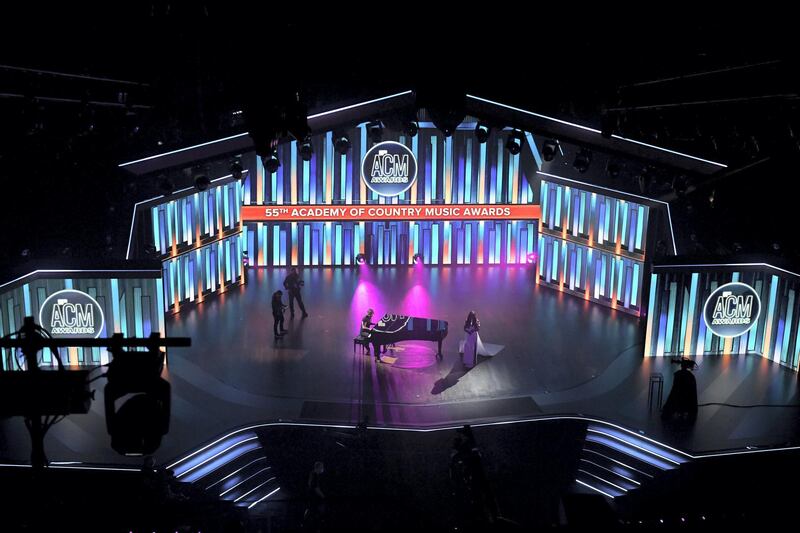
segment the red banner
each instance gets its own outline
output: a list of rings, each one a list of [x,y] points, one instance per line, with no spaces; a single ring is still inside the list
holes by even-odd
[[[539,219],[541,215],[540,206],[531,204],[497,205],[473,204],[436,205],[380,205],[319,205],[297,206],[243,206],[241,214],[243,222],[300,222],[321,221],[326,222],[343,221],[450,220],[526,220]]]

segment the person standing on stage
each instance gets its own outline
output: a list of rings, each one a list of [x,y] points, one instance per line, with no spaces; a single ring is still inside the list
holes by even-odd
[[[280,339],[287,331],[284,327],[284,313],[286,306],[282,301],[282,291],[279,290],[274,293],[272,299],[272,310],[274,321],[274,334],[276,340]]]
[[[289,298],[290,318],[294,318],[294,301],[297,300],[298,305],[302,313],[302,318],[305,318],[309,316],[305,309],[301,294],[301,288],[304,284],[304,281],[300,278],[296,267],[292,267],[290,274],[284,279],[284,286],[287,290],[289,294]]]
[[[478,332],[480,328],[480,323],[474,311],[470,311],[465,322],[464,328],[465,334],[462,358],[462,362],[465,367],[470,368],[474,367],[477,363],[478,347],[480,342]]]

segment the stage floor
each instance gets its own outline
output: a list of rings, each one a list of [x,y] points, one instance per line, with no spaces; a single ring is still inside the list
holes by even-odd
[[[697,452],[727,448],[798,442],[798,407],[702,407],[694,430],[675,433],[664,430],[656,411],[650,412],[647,403],[649,374],[660,371],[665,377],[664,399],[669,391],[673,370],[667,358],[642,358],[643,323],[634,317],[534,284],[531,267],[418,267],[366,267],[305,269],[303,295],[310,317],[285,319],[289,333],[280,341],[273,340],[270,295],[281,287],[287,269],[251,269],[248,284],[184,310],[167,320],[168,334],[192,337],[192,348],[171,350],[166,375],[172,385],[172,424],[156,457],[164,462],[232,428],[277,419],[297,421],[400,426],[432,426],[506,420],[548,414],[583,414],[603,417],[685,449]],[[702,357],[697,375],[699,403],[798,405],[797,373],[757,356]],[[443,343],[443,359],[437,362],[434,343],[417,341],[398,344],[395,364],[378,364],[353,346],[360,319],[371,306],[379,316],[386,312],[448,320],[450,333]],[[51,429],[46,444],[51,461],[137,462],[116,455],[110,448],[104,424],[101,387],[89,415],[71,416]],[[463,323],[470,308],[478,312],[483,342],[503,347],[493,358],[482,358],[474,369],[462,369],[457,345],[463,334]],[[2,421],[0,450],[6,459],[26,460],[30,449],[21,419]]]

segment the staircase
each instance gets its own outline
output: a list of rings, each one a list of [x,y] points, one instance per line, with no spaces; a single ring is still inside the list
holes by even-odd
[[[625,496],[639,489],[663,473],[677,468],[690,460],[689,456],[670,448],[627,431],[603,424],[589,423],[584,444],[579,462],[576,479],[578,486],[600,493],[612,499]]]
[[[276,493],[280,488],[271,467],[267,463],[267,459],[257,435],[251,431],[242,431],[227,436],[180,459],[167,467],[173,470],[178,481],[196,485],[225,501],[229,501],[237,506],[252,509]]]

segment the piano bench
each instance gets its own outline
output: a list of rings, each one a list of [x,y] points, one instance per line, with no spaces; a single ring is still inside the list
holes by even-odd
[[[370,338],[359,335],[353,339],[353,350],[355,353],[356,346],[359,345],[362,347],[362,351],[368,349],[369,343],[369,339]]]

